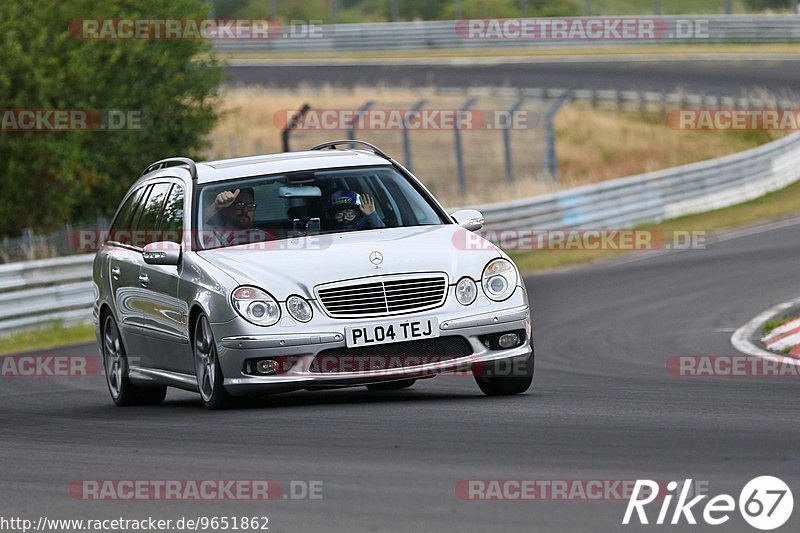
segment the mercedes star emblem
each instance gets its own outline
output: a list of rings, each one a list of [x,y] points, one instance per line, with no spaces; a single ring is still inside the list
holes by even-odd
[[[383,261],[383,257],[381,253],[377,251],[374,251],[370,253],[369,260],[372,264],[376,265],[376,267],[382,263]]]

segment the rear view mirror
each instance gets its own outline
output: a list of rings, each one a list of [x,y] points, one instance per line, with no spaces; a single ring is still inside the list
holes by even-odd
[[[145,263],[152,265],[177,266],[179,262],[181,253],[181,245],[170,241],[161,241],[148,244],[144,248],[142,254]]]
[[[316,186],[281,186],[278,190],[278,196],[281,198],[298,198],[321,197],[322,193],[320,188]]]

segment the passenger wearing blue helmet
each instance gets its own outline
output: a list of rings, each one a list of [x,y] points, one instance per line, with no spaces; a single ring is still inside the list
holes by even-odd
[[[367,194],[360,195],[351,190],[340,190],[331,194],[326,206],[327,221],[332,229],[341,230],[356,230],[382,228],[386,226],[376,212],[374,200]]]

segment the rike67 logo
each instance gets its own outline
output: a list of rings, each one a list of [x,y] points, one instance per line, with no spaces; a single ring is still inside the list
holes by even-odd
[[[669,482],[654,524],[670,524],[675,525],[683,523],[695,525],[699,516],[707,525],[722,525],[729,521],[737,508],[737,502],[732,495],[722,494],[712,497],[701,506],[701,502],[709,496],[703,493],[690,499],[691,479],[679,485],[676,481]],[[785,524],[791,516],[793,509],[793,495],[788,485],[778,478],[771,476],[760,476],[749,481],[744,487],[738,497],[738,511],[749,525],[760,530],[773,530]],[[627,506],[622,524],[630,524],[632,519],[642,524],[650,524],[653,516],[648,516],[645,507],[659,497],[659,483],[651,480],[637,480]],[[675,507],[671,508],[676,496]]]

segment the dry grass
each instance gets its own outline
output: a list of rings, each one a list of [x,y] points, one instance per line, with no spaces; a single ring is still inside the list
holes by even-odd
[[[704,160],[748,149],[781,137],[784,133],[778,132],[745,131],[725,132],[676,130],[666,125],[661,115],[655,111],[644,115],[633,112],[620,112],[610,109],[594,109],[583,103],[576,103],[563,109],[556,119],[557,148],[562,182],[566,187],[597,182],[671,167]]]
[[[755,146],[776,138],[777,134],[761,132],[740,132],[726,133],[677,131],[670,128],[658,114],[642,116],[639,112],[592,108],[587,105],[577,103],[566,106],[559,114],[556,123],[557,148],[563,187],[596,182],[720,156]],[[462,131],[468,194],[462,197],[459,188],[452,130],[410,132],[413,170],[445,205],[454,206],[533,196],[555,190],[558,186],[541,177],[544,155],[543,104],[532,101],[525,105],[527,127],[510,131],[515,177],[515,184],[506,183],[502,135],[498,130]],[[211,135],[207,157],[213,159],[282,151],[279,121],[276,126],[276,115],[282,116],[307,102],[317,109],[357,109],[367,100],[373,100],[375,109],[409,109],[419,98],[427,98],[427,109],[458,109],[467,98],[463,95],[441,95],[406,89],[398,90],[384,87],[349,90],[318,88],[292,91],[262,88],[231,88],[225,97],[225,115]],[[357,133],[357,137],[374,143],[404,163],[401,132],[368,130]],[[347,136],[343,130],[331,131],[299,131],[292,134],[291,149],[300,150],[321,142]],[[514,99],[487,95],[479,98],[472,109],[492,112],[511,108]]]

